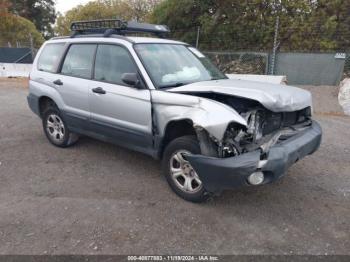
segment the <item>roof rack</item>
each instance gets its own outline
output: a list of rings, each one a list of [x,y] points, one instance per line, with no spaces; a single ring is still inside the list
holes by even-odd
[[[113,34],[124,35],[130,33],[147,33],[154,34],[160,37],[163,37],[170,32],[169,28],[164,25],[159,25],[143,23],[139,23],[135,21],[126,22],[119,19],[104,19],[102,20],[78,21],[73,22],[71,25],[72,37],[79,35],[102,33],[104,37],[108,37]]]

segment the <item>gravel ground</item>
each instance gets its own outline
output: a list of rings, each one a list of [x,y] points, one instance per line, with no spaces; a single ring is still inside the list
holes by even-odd
[[[323,127],[324,137],[320,150],[295,164],[284,178],[271,185],[225,192],[223,195],[203,204],[194,204],[183,201],[171,192],[159,171],[159,163],[144,155],[87,138],[82,138],[76,146],[68,149],[58,149],[49,144],[43,134],[40,121],[28,108],[26,102],[27,91],[23,81],[0,80],[0,254],[204,254],[350,254],[350,142],[349,138],[350,118],[319,113],[316,117]]]
[[[344,115],[342,107],[339,105],[338,100],[339,87],[329,86],[300,86],[300,87],[309,91],[312,93],[313,101],[314,112],[317,114],[334,115]]]

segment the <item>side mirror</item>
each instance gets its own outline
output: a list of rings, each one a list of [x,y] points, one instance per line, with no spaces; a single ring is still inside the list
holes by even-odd
[[[124,73],[122,76],[122,81],[126,84],[130,86],[134,87],[138,89],[143,89],[145,88],[142,82],[139,78],[137,73]]]

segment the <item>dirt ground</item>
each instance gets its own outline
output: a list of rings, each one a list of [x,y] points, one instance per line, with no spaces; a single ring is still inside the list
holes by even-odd
[[[173,194],[159,170],[160,164],[151,158],[125,149],[84,137],[73,148],[59,149],[49,144],[43,133],[40,119],[29,110],[26,100],[25,80],[1,80],[0,81],[0,254],[200,254],[350,254],[350,141],[349,136],[350,118],[342,116],[336,104],[334,87],[306,87],[314,93],[315,117],[322,125],[324,136],[320,150],[293,165],[285,177],[273,184],[230,191],[203,204],[193,204],[184,201]]]
[[[313,105],[314,113],[318,114],[329,115],[344,115],[342,107],[339,105],[338,100],[339,87],[329,86],[300,86],[300,87],[309,91],[312,93],[313,101]]]

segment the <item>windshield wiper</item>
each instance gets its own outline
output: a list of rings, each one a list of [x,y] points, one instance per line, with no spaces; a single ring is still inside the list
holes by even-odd
[[[165,85],[163,85],[159,86],[159,88],[163,89],[161,88],[166,88],[179,87],[184,85],[187,84],[182,82],[178,82],[176,83]]]
[[[213,77],[211,78],[212,82],[214,80],[220,80],[227,79],[227,76],[226,78],[222,77]]]

